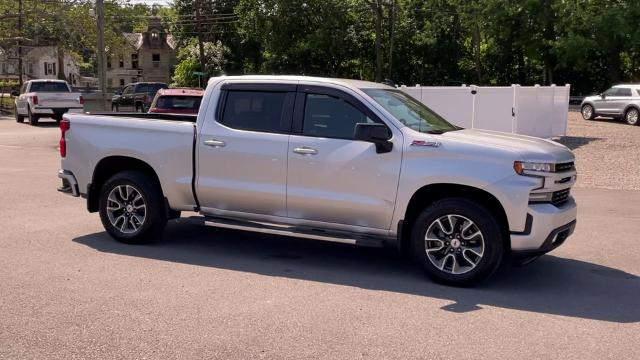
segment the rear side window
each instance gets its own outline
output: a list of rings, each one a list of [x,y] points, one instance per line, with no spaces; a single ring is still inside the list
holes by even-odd
[[[341,99],[327,95],[319,94],[307,94],[305,105],[302,135],[332,138],[349,139],[353,139],[356,124],[361,123],[375,123],[362,112],[347,102]]]
[[[244,130],[267,132],[281,132],[284,130],[282,124],[284,105],[286,94],[285,92],[239,91],[229,90],[227,94],[221,121],[220,122],[232,128]]]
[[[30,92],[70,92],[69,88],[68,88],[67,84],[60,82],[31,82]]]
[[[160,96],[157,101],[156,107],[160,109],[177,109],[175,110],[191,109],[198,110],[202,99],[201,97],[191,96]]]
[[[631,89],[629,88],[618,88],[617,91],[616,96],[625,96],[630,97],[631,95]]]

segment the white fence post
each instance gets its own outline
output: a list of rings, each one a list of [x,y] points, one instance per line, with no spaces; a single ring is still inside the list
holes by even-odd
[[[477,90],[477,86],[471,84],[470,89],[472,96],[472,108],[471,127],[473,129],[475,129],[476,117],[476,102],[477,96],[476,98]]]

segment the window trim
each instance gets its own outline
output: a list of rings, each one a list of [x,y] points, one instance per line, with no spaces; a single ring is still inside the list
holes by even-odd
[[[214,121],[218,124],[227,128],[239,131],[290,135],[291,131],[293,111],[295,96],[295,89],[296,85],[294,85],[294,91],[283,91],[290,87],[282,87],[279,85],[290,85],[288,84],[236,83],[229,83],[221,85],[221,93],[218,101],[218,105],[214,117]],[[231,91],[240,92],[254,92],[277,93],[284,93],[284,97],[280,119],[279,123],[281,128],[276,131],[268,131],[253,129],[246,129],[235,127],[223,122],[225,109],[226,108],[228,96]]]
[[[360,141],[351,137],[347,138],[343,137],[329,137],[303,133],[305,106],[306,108],[306,98],[308,94],[320,95],[324,95],[340,99],[357,109],[374,122],[385,125],[390,134],[394,134],[388,124],[387,124],[359,99],[345,91],[329,87],[314,85],[299,85],[296,96],[293,120],[292,134],[300,136],[318,138],[337,139],[341,140]]]

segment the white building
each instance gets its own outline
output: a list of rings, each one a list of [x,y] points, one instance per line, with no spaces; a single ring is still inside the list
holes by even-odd
[[[23,69],[22,73],[23,81],[34,79],[57,79],[59,67],[58,64],[58,54],[57,47],[51,46],[45,46],[43,47],[22,47],[22,54]],[[7,79],[18,80],[18,60],[16,48],[12,48],[4,49],[0,48],[0,79]],[[64,57],[64,75],[71,86],[82,86],[80,79],[80,75],[78,66],[75,60],[69,53],[65,52]]]

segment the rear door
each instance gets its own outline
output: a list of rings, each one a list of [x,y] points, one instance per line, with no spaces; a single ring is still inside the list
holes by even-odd
[[[611,103],[610,108],[617,114],[621,115],[626,107],[632,100],[632,92],[631,88],[616,87],[616,92],[615,96],[610,97],[607,101]]]
[[[401,163],[401,134],[387,125],[394,135],[392,152],[378,154],[373,143],[353,140],[356,123],[385,123],[374,114],[355,96],[336,88],[300,84],[294,114],[294,125],[288,149],[287,194],[288,217],[326,223],[329,227],[333,224],[380,229],[389,229],[394,209]]]
[[[266,216],[286,217],[286,197],[287,153],[296,84],[229,82],[222,86],[222,91],[215,116],[204,121],[198,138],[197,151],[197,192],[202,212],[206,214],[239,217],[254,219]]]

